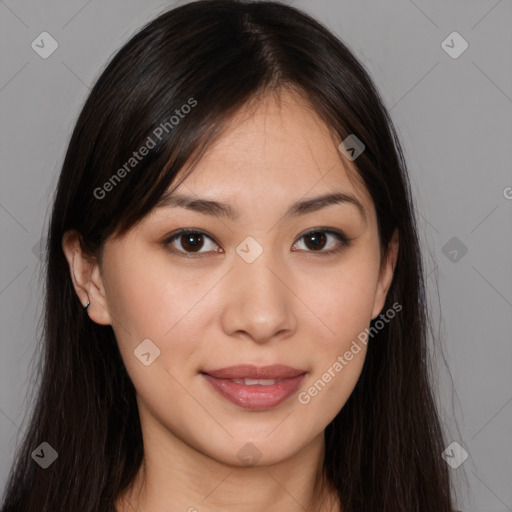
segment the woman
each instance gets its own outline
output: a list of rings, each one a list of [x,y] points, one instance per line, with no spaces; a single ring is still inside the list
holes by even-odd
[[[42,382],[30,426],[19,452],[4,496],[3,512],[96,511],[310,511],[451,512],[450,481],[441,453],[445,446],[428,376],[427,315],[422,266],[405,162],[393,125],[368,74],[343,43],[310,16],[280,3],[213,0],[188,3],[165,13],[146,26],[119,51],[97,81],[77,121],[62,168],[49,229]]]

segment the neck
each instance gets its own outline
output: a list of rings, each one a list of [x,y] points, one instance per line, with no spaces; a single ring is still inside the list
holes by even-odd
[[[246,467],[226,465],[193,448],[167,431],[158,434],[153,430],[150,436],[145,435],[143,426],[144,448],[144,461],[133,483],[117,502],[116,512],[148,512],[154,510],[165,510],[169,512],[248,512],[273,511],[302,512],[336,512],[340,510],[335,490],[326,483],[323,468],[323,462],[325,454],[325,444],[323,432],[288,459],[271,465]]]

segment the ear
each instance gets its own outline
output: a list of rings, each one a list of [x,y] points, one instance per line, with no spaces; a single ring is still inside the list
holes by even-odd
[[[399,230],[395,229],[388,245],[385,257],[382,262],[377,285],[373,312],[372,313],[372,319],[376,318],[381,312],[384,306],[387,294],[392,281],[398,255],[399,242],[398,231]]]
[[[64,235],[62,241],[62,248],[68,263],[71,276],[75,291],[84,307],[90,302],[87,312],[92,320],[97,323],[103,325],[111,325],[111,318],[108,309],[105,291],[100,271],[99,265],[96,259],[84,253],[80,241],[80,235],[78,231],[74,230],[69,230]]]

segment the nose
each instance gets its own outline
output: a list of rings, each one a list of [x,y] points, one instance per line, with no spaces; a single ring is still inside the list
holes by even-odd
[[[297,325],[297,319],[294,309],[294,295],[291,275],[284,262],[273,256],[271,250],[266,250],[253,262],[249,263],[239,256],[235,256],[234,267],[228,274],[227,278],[223,284],[223,297],[225,297],[222,318],[223,329],[228,335],[252,340],[259,343],[263,343],[278,338],[282,339],[290,336],[295,332]]]

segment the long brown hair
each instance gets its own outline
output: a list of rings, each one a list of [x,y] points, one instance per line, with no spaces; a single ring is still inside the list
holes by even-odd
[[[66,230],[79,230],[84,250],[97,257],[109,235],[124,233],[147,214],[175,181],[176,173],[193,158],[197,160],[236,111],[260,94],[287,86],[303,93],[319,115],[342,141],[351,133],[365,143],[365,151],[356,159],[357,171],[375,203],[381,247],[386,248],[395,227],[399,233],[400,244],[395,273],[384,309],[398,302],[404,309],[372,338],[359,381],[344,407],[326,429],[325,477],[337,491],[345,512],[452,512],[449,476],[442,457],[443,437],[430,380],[427,348],[428,316],[422,262],[405,160],[393,124],[369,75],[347,47],[320,23],[293,7],[270,1],[200,0],[167,11],[139,31],[116,54],[94,85],[73,131],[60,175],[49,228],[46,258],[45,316],[38,393],[29,426],[17,454],[5,492],[3,512],[113,512],[115,500],[132,482],[143,460],[142,438],[134,387],[124,367],[112,328],[89,321],[75,293],[60,242]],[[58,451],[58,459],[45,470],[33,461],[30,453],[44,441]],[[134,151],[146,144],[149,136],[154,143],[145,157],[126,166]],[[168,122],[175,110],[196,102],[176,124]]]

